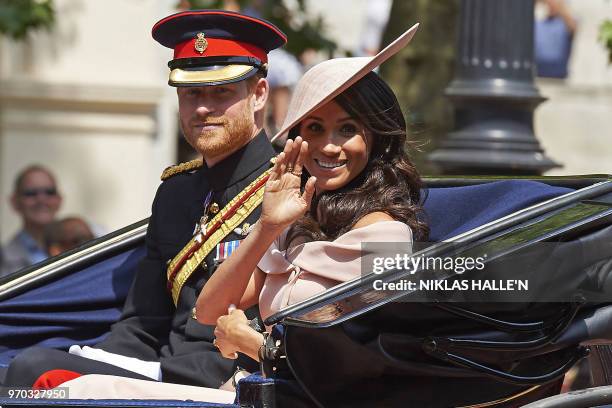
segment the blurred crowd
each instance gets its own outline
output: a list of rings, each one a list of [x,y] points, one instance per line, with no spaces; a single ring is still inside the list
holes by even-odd
[[[21,219],[21,226],[19,231],[3,246],[0,255],[0,277],[5,276],[28,266],[42,261],[51,256],[55,256],[74,248],[94,238],[91,228],[81,217],[73,216],[58,219],[57,214],[62,204],[62,196],[59,191],[55,177],[49,169],[39,165],[30,165],[21,171],[15,179],[12,193],[9,199],[12,209]]]
[[[538,0],[536,4],[536,17],[534,27],[534,39],[535,57],[537,69],[537,75],[541,77],[564,79],[568,76],[568,65],[571,53],[573,40],[577,27],[577,22],[573,15],[563,0]]]

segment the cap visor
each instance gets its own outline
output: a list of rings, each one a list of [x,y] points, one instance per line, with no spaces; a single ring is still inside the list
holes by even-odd
[[[200,70],[187,70],[176,68],[170,72],[168,84],[175,87],[194,86],[212,86],[241,81],[255,74],[258,68],[248,65],[227,65],[218,69]]]

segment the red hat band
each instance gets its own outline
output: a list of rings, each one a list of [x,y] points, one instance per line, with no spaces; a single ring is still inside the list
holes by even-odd
[[[214,38],[206,38],[199,36],[176,45],[174,49],[174,59],[225,56],[236,56],[253,57],[258,59],[263,63],[267,63],[267,56],[266,52],[255,45],[239,41]]]

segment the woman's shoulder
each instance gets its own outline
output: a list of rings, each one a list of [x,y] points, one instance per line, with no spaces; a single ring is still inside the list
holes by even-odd
[[[400,221],[396,220],[386,213],[380,212],[374,212],[363,217],[355,224],[353,228],[342,236],[345,238],[357,238],[358,240],[376,242],[376,241],[385,242],[401,242],[412,241],[412,231],[408,225]]]
[[[373,212],[366,215],[359,219],[352,229],[356,229],[368,226],[374,224],[386,221],[400,222],[391,217],[388,213],[378,211],[377,212]]]

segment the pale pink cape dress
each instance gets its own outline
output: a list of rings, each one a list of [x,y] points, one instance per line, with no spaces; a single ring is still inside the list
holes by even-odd
[[[295,304],[322,292],[336,285],[359,277],[362,272],[361,258],[363,242],[412,243],[412,233],[407,225],[397,221],[384,221],[348,231],[333,241],[319,241],[309,242],[292,247],[285,251],[281,250],[281,243],[285,238],[285,232],[274,242],[257,265],[267,276],[259,300],[260,315],[265,319],[289,305]]]
[[[412,243],[412,232],[407,225],[397,221],[383,221],[349,231],[333,241],[318,241],[301,244],[284,251],[279,243],[284,239],[285,233],[276,240],[259,262],[258,266],[267,276],[259,299],[260,314],[264,319],[277,312],[286,306],[300,302],[340,283],[357,278],[361,273],[361,242],[387,242]],[[156,399],[189,400],[217,403],[232,403],[235,398],[235,392],[214,389],[104,375],[89,374],[64,383],[60,387],[69,387],[70,399]]]

